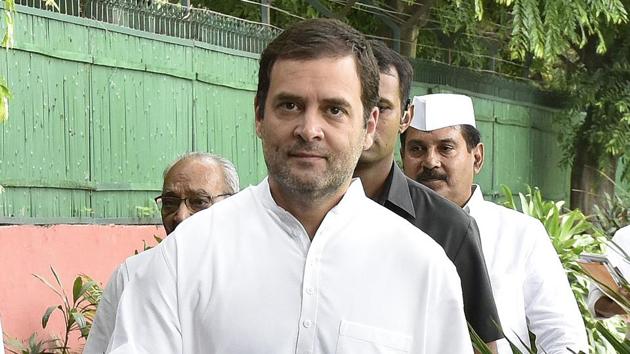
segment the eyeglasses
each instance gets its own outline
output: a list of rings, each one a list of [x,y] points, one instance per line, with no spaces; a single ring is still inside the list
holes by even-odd
[[[234,193],[225,193],[214,196],[207,196],[203,195],[186,198],[182,198],[169,196],[158,196],[154,199],[160,208],[163,214],[171,214],[177,211],[183,201],[188,209],[192,212],[195,213],[208,208],[218,201],[217,198],[224,198],[232,195]]]

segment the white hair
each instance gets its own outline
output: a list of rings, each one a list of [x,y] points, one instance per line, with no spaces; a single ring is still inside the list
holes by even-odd
[[[239,185],[239,176],[233,163],[227,159],[214,154],[203,152],[189,152],[182,155],[167,166],[163,174],[164,179],[174,165],[181,161],[192,159],[205,161],[220,166],[223,171],[224,179],[223,181],[226,188],[227,188],[226,193],[234,194],[238,192],[240,188]]]

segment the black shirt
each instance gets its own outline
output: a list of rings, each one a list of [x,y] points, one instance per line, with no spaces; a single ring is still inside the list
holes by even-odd
[[[453,262],[461,280],[462,286],[465,316],[471,326],[484,342],[491,342],[504,337],[498,327],[500,323],[495,304],[484,258],[478,229],[474,219],[467,214],[463,209],[433,191],[429,188],[406,177],[398,166],[394,163],[385,184],[382,196],[376,201],[410,222],[434,239],[444,250],[449,259]]]

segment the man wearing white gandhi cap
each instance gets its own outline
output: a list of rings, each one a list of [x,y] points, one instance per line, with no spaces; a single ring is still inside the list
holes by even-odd
[[[562,266],[542,224],[534,218],[484,200],[480,186],[473,184],[473,178],[481,170],[484,159],[484,148],[475,124],[473,105],[470,97],[453,94],[433,94],[414,97],[410,127],[401,137],[401,151],[406,175],[429,187],[466,210],[474,217],[479,227],[483,250],[500,319],[505,337],[523,352],[527,352],[522,343],[529,347],[537,346],[538,350],[549,354],[588,351],[585,327]],[[512,353],[508,341],[504,339],[497,342],[499,354]],[[529,330],[536,336],[535,343],[530,343]]]

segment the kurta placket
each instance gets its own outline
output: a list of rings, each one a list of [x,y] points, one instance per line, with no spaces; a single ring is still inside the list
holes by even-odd
[[[269,211],[278,216],[283,226],[303,253],[304,259],[304,266],[302,284],[302,295],[300,315],[298,323],[298,336],[295,354],[312,354],[315,350],[315,345],[317,330],[317,320],[319,292],[319,279],[320,263],[325,246],[331,235],[328,231],[330,223],[334,225],[337,216],[337,212],[334,208],[328,213],[320,225],[312,241],[301,223],[292,215],[283,209],[277,206],[272,206]]]

